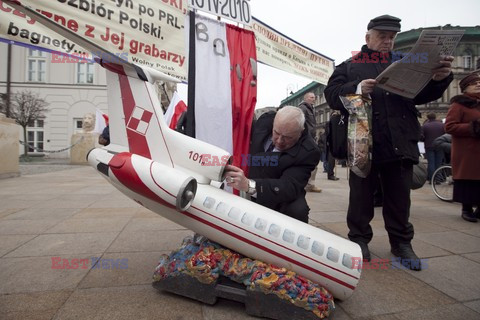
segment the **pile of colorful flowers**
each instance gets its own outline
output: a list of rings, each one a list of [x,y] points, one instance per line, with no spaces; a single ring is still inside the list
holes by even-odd
[[[320,319],[327,318],[334,309],[334,298],[326,289],[311,281],[302,277],[291,271],[245,257],[203,237],[192,238],[187,236],[180,248],[169,255],[162,255],[154,274],[154,281],[160,281],[168,277],[174,277],[181,274],[185,274],[193,277],[205,284],[212,284],[218,280],[219,276],[224,276],[236,282],[244,284],[247,290],[261,291],[266,294],[273,294],[297,306],[313,312]]]

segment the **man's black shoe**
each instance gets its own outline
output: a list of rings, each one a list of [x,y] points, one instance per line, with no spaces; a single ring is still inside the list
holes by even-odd
[[[331,180],[335,181],[339,180],[339,178],[335,176],[328,176],[328,180]]]
[[[464,220],[471,222],[477,222],[478,220],[476,212],[479,210],[477,210],[474,212],[473,212],[462,210],[462,215],[461,215]]]
[[[364,242],[358,241],[360,242],[356,242],[360,247],[362,252],[363,260],[366,261],[370,262],[371,258],[370,252],[368,246],[368,244]]]
[[[398,261],[405,267],[409,269],[417,271],[421,271],[422,269],[421,261],[415,253],[410,243],[399,243],[391,246],[391,253],[402,260]]]
[[[478,219],[480,219],[480,206],[478,206],[474,212],[475,217]]]

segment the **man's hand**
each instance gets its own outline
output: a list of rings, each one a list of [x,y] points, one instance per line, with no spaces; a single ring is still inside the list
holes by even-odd
[[[377,83],[378,82],[374,79],[364,79],[366,80],[362,80],[360,84],[361,86],[362,95],[366,95],[373,92],[374,88]]]
[[[436,81],[440,81],[448,77],[451,72],[452,63],[455,57],[451,56],[445,56],[444,58],[443,56],[441,61],[439,61],[440,66],[432,70],[432,75],[433,73],[432,79]]]
[[[225,179],[227,183],[227,185],[238,190],[247,192],[249,188],[248,185],[248,180],[245,176],[243,170],[235,166],[231,165],[227,165],[225,169]]]

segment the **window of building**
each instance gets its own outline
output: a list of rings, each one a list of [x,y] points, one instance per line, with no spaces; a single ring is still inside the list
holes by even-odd
[[[82,127],[83,119],[81,118],[74,118],[73,121],[74,129],[74,133],[77,133],[82,131]]]
[[[27,139],[26,143],[28,143],[28,153],[42,153],[44,146],[44,120],[38,119],[28,124],[27,129]]]
[[[472,68],[472,56],[463,56],[463,68],[469,70]]]
[[[77,63],[77,83],[82,84],[93,84],[94,76],[94,65],[95,64],[91,63],[81,62],[83,63]]]
[[[46,53],[43,51],[30,49],[28,50],[27,65],[27,80],[30,82],[46,82]]]

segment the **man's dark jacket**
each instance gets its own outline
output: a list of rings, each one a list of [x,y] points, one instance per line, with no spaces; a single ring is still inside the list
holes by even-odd
[[[418,162],[419,152],[417,144],[420,138],[421,128],[418,119],[419,113],[415,105],[424,104],[440,98],[453,79],[452,73],[442,81],[431,80],[423,90],[412,100],[386,91],[376,87],[370,95],[372,99],[372,125],[373,147],[373,162],[381,163],[404,159],[409,159],[416,163]],[[364,45],[359,55],[348,60],[338,66],[330,78],[325,91],[325,95],[327,102],[332,109],[343,110],[344,108],[339,96],[356,93],[357,85],[364,79],[374,79],[392,62],[391,55],[383,56],[378,52],[372,51]],[[371,59],[363,59],[367,56]]]
[[[427,120],[423,125],[421,129],[422,133],[422,137],[424,141],[425,149],[429,150],[433,150],[434,149],[433,145],[433,141],[445,133],[444,126],[444,124],[439,120]]]
[[[320,160],[320,152],[313,138],[304,130],[298,142],[291,148],[282,152],[265,152],[264,146],[266,141],[271,137],[275,112],[267,112],[260,117],[256,122],[252,131],[252,139],[250,148],[250,152],[252,156],[251,161],[255,157],[270,157],[269,165],[250,165],[248,177],[256,181],[257,198],[256,202],[267,207],[281,212],[284,205],[293,201],[301,197],[305,197],[305,187],[310,177],[312,169],[313,171]]]
[[[315,141],[316,137],[316,132],[315,128],[316,122],[314,108],[314,106],[307,103],[307,102],[303,101],[303,102],[298,105],[298,106],[303,112],[305,116],[305,121],[306,129],[307,127],[309,133],[314,139]]]

